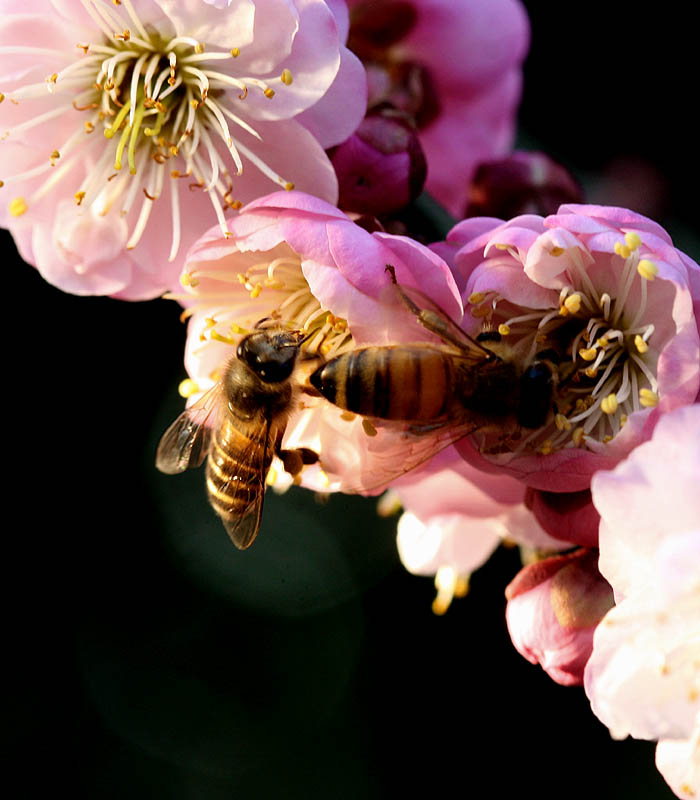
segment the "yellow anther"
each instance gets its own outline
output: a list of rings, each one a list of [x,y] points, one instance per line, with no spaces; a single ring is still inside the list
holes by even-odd
[[[585,437],[585,432],[583,427],[578,427],[573,431],[572,436],[572,440],[575,446],[580,447],[584,443]]]
[[[635,232],[627,232],[625,235],[625,241],[630,250],[636,250],[641,244],[641,239],[639,235]]]
[[[455,589],[458,578],[456,571],[453,567],[446,565],[439,567],[435,576],[435,586],[437,591],[437,595],[432,604],[432,611],[437,615],[443,615],[449,607],[455,594]]]
[[[263,92],[264,95],[269,99],[273,98],[275,93],[274,90],[268,87]]]
[[[251,299],[256,299],[261,293],[263,288],[262,284],[258,283],[259,284],[254,285],[251,291],[250,290],[250,295]]]
[[[563,431],[569,431],[572,427],[571,423],[565,415],[558,413],[555,417],[555,424],[558,430]]]
[[[90,121],[84,121],[84,129],[87,134],[91,133],[93,132],[95,128],[94,124]]]
[[[563,303],[559,308],[559,315],[562,316],[568,316],[569,312],[565,305]]]
[[[344,421],[350,422],[354,420],[356,418],[356,414],[353,413],[348,411],[342,411],[344,412],[340,415],[340,419]]]
[[[507,336],[509,335],[511,331],[510,327],[507,324],[503,323],[498,326],[498,333],[502,336]]]
[[[609,340],[605,337],[600,337],[596,342],[597,347],[603,348],[603,349],[609,345]]]
[[[377,436],[377,431],[371,421],[366,418],[362,420],[362,426],[364,431],[367,436],[372,437]]]
[[[1,91],[0,94],[0,103],[4,102],[5,96]]]
[[[640,334],[637,334],[634,339],[634,343],[639,353],[643,354],[647,352],[649,348],[648,344],[643,338]]]
[[[45,82],[52,84],[55,84],[59,75],[56,72],[45,78]]]
[[[589,367],[584,370],[584,374],[589,378],[591,378],[591,379],[596,377],[598,372],[598,368],[594,367]]]
[[[468,301],[469,303],[475,305],[481,304],[484,300],[486,296],[484,292],[474,292],[469,296]]]
[[[381,517],[389,517],[398,514],[402,509],[402,503],[398,493],[390,489],[382,494],[377,503],[377,514]]]
[[[4,185],[4,181],[0,180],[0,187],[1,189]]]
[[[200,54],[204,52],[204,47],[201,43],[197,43],[194,48],[195,53]]]
[[[52,162],[60,158],[60,153],[58,150],[54,149],[50,155],[50,159]]]
[[[216,330],[212,330],[210,334],[210,339],[216,341],[232,345],[236,345],[237,341],[229,337],[219,334]]]
[[[499,250],[506,251],[509,249],[510,245],[503,243],[495,243],[494,247]]]
[[[596,357],[597,354],[595,346],[590,348],[584,348],[579,350],[579,354],[582,359],[586,361],[593,361]]]
[[[198,384],[191,378],[182,380],[178,387],[178,392],[182,398],[188,398],[200,391]]]
[[[476,318],[480,318],[488,316],[491,311],[491,307],[487,304],[478,306],[474,306],[470,309],[470,313],[472,317]]]
[[[287,191],[291,191],[295,189],[295,184],[292,182],[286,182],[284,185],[284,189]]]
[[[647,259],[641,259],[637,267],[637,271],[641,277],[649,281],[654,280],[659,271],[657,265],[653,262]]]
[[[240,54],[240,49],[237,47],[233,47],[235,48],[231,48],[230,53],[232,57],[237,58]]]
[[[609,443],[613,439],[612,435],[608,434],[604,436],[602,440],[603,443]]]
[[[642,388],[639,392],[639,398],[640,404],[644,407],[654,407],[658,404],[659,398],[658,394],[651,390],[646,388]]]
[[[249,333],[249,330],[242,327],[236,323],[231,323],[229,329],[233,335],[245,335]]]
[[[602,399],[601,404],[601,409],[605,414],[612,415],[617,411],[618,407],[618,403],[616,395],[612,393]]]
[[[199,283],[198,279],[196,279],[190,272],[186,272],[182,274],[180,280],[181,284],[185,287],[196,287]]]
[[[620,427],[622,428],[627,423],[628,419],[628,418],[626,414],[622,414],[619,419]]]
[[[237,273],[237,278],[240,284],[245,285],[248,281],[248,276],[245,274],[241,273]]]
[[[560,256],[565,252],[564,248],[557,246],[555,246],[549,251],[551,256],[555,257],[559,257]]]
[[[458,575],[455,583],[454,592],[454,597],[459,598],[463,598],[468,594],[469,588],[469,576],[465,575]]]
[[[9,211],[10,215],[14,217],[18,217],[22,215],[27,211],[28,207],[26,202],[23,197],[16,197],[10,202],[9,207]]]
[[[79,191],[74,194],[74,198],[77,205],[81,205],[86,193],[83,191]]]
[[[550,454],[553,450],[553,448],[551,440],[545,440],[540,447],[539,451],[542,455],[546,455]]]
[[[576,293],[568,296],[564,301],[564,305],[569,312],[569,313],[573,314],[577,313],[580,309],[581,305],[581,298],[580,294]]]
[[[623,258],[627,258],[630,256],[631,252],[628,246],[619,241],[615,243],[614,248],[615,253]]]
[[[289,69],[285,68],[282,73],[280,78],[282,82],[286,85],[291,85],[293,81],[292,73]]]
[[[215,319],[211,318],[205,318],[205,324],[206,328],[211,328],[215,326],[217,324]]]

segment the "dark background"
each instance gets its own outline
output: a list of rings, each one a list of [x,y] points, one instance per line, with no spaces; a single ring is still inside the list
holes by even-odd
[[[560,688],[513,650],[505,628],[503,588],[518,569],[517,552],[502,550],[473,577],[471,592],[440,619],[431,614],[432,580],[407,575],[394,552],[395,521],[376,518],[373,501],[337,496],[322,506],[301,490],[267,498],[263,531],[251,552],[235,552],[205,501],[202,474],[163,477],[152,466],[157,437],[182,407],[175,387],[184,374],[181,363],[184,334],[176,305],[164,301],[136,304],[63,295],[18,260],[9,236],[4,233],[6,336],[6,422],[10,482],[5,515],[5,659],[10,672],[4,750],[10,772],[21,781],[20,798],[66,789],[76,798],[385,798],[414,793],[498,797],[531,790],[543,798],[670,798],[671,793],[654,769],[651,743],[613,740],[593,716],[582,690]],[[520,143],[552,152],[587,185],[591,202],[622,203],[666,223],[677,244],[697,258],[700,251],[693,232],[698,218],[693,27],[674,8],[597,2],[576,5],[529,2],[533,34],[520,119]]]

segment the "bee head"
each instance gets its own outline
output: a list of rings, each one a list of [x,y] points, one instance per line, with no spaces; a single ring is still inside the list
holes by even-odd
[[[289,379],[292,375],[302,338],[298,331],[260,330],[252,333],[242,339],[237,348],[237,358],[244,363],[263,381],[267,383],[280,383]]]

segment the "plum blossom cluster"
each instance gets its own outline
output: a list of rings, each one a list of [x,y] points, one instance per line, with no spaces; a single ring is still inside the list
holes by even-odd
[[[179,302],[188,328],[182,394],[190,407],[219,383],[243,336],[267,318],[303,333],[302,353],[327,362],[361,348],[406,346],[449,354],[445,396],[460,386],[460,414],[448,403],[430,419],[354,413],[308,386],[291,408],[280,447],[317,456],[292,477],[277,457],[266,474],[267,483],[282,490],[294,480],[312,491],[380,494],[379,513],[399,513],[396,546],[409,572],[435,577],[435,614],[468,592],[470,577],[501,544],[519,548],[523,567],[506,588],[508,628],[516,650],[563,685],[584,685],[593,711],[614,735],[658,740],[657,767],[680,798],[700,793],[700,506],[700,269],[659,224],[629,209],[583,204],[580,185],[544,153],[511,153],[530,25],[518,0],[367,2],[363,0],[56,0],[0,1],[0,223],[11,231],[22,257],[62,290],[138,301],[160,296]],[[458,221],[430,246],[414,226],[414,200],[425,187]],[[509,376],[499,391],[474,388],[494,364]],[[424,374],[412,387],[421,396],[437,391]],[[378,382],[397,390],[389,368]]]

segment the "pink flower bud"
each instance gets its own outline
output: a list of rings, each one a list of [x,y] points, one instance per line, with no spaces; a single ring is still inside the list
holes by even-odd
[[[418,137],[408,117],[397,111],[385,108],[367,116],[358,129],[351,137],[332,152],[331,160],[339,180],[339,206],[346,211],[366,214],[383,215],[398,211],[409,204],[422,190],[426,175],[426,162]]]
[[[565,168],[544,153],[517,151],[508,157],[484,162],[479,165],[471,185],[465,216],[485,216],[507,218],[530,213],[543,215],[554,214],[562,203],[583,203],[583,189]]]
[[[598,571],[597,564],[598,553],[594,550],[581,549],[571,554],[549,558],[523,568],[506,589],[507,605],[506,616],[509,632],[515,648],[533,664],[539,663],[554,681],[563,685],[582,685],[584,668],[591,654],[594,629],[613,604],[612,591]]]

